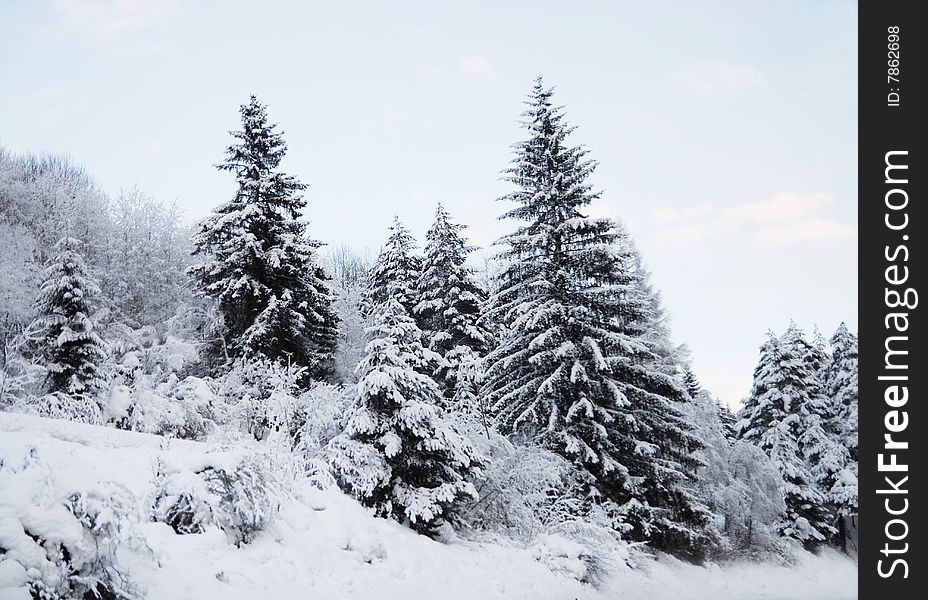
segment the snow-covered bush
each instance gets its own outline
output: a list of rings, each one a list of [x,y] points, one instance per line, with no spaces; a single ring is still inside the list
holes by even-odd
[[[151,375],[156,379],[162,379],[173,373],[179,378],[185,375],[198,357],[196,344],[172,334],[162,334],[155,326],[148,326],[137,331],[138,346],[128,352],[134,352],[140,368],[146,373]]]
[[[479,539],[493,541],[501,537],[533,548],[533,553],[539,561],[582,581],[596,583],[606,575],[610,561],[628,559],[627,546],[621,541],[620,534],[624,527],[617,507],[610,503],[583,497],[581,490],[589,487],[590,479],[560,455],[536,446],[515,444],[492,429],[486,430],[476,415],[458,424],[475,442],[478,451],[489,458],[481,476],[474,481],[480,499],[470,504],[462,511],[461,518],[466,525],[465,535]],[[554,539],[564,540],[564,544],[545,543]],[[569,553],[562,552],[567,545],[573,548]]]
[[[226,419],[226,408],[221,398],[216,395],[209,383],[202,379],[190,376],[178,382],[172,377],[157,390],[168,399],[169,412],[158,422],[155,433],[172,437],[203,440],[215,425],[224,423]]]
[[[139,369],[128,376],[120,379],[112,386],[106,399],[106,420],[119,428],[161,435],[174,438],[202,440],[219,424],[226,423],[228,410],[223,399],[217,396],[206,380],[191,376],[179,381],[173,373],[159,383],[155,383],[152,376],[146,375]]]
[[[585,545],[558,535],[542,535],[530,546],[529,551],[534,558],[546,566],[552,571],[572,578],[582,582],[597,585],[604,582],[609,570],[604,560],[596,554],[591,552]]]
[[[317,383],[298,398],[303,423],[298,431],[295,447],[301,458],[305,470],[314,484],[323,489],[335,485],[335,479],[331,471],[331,465],[327,455],[327,447],[330,441],[344,431],[346,418],[354,402],[354,387]]]
[[[46,374],[46,370],[40,365],[23,353],[26,342],[25,336],[21,334],[7,336],[0,347],[0,409],[5,409],[15,404],[22,404],[29,395],[37,392]]]
[[[220,528],[231,542],[237,544],[248,543],[275,518],[283,493],[282,486],[275,476],[275,469],[266,455],[253,453],[229,461],[230,455],[217,455],[210,464],[194,469],[170,469],[161,464],[156,477],[152,514],[153,521],[166,523],[179,534],[201,534],[208,526],[214,525]]]
[[[60,392],[47,394],[35,400],[31,411],[40,416],[57,419],[62,419],[91,424],[102,424],[104,420],[103,411],[95,398],[83,394],[71,395]]]
[[[581,501],[576,492],[582,484],[580,473],[563,457],[539,447],[513,444],[509,439],[492,430],[488,434],[479,431],[477,422],[467,421],[465,427],[480,453],[488,458],[481,477],[474,481],[480,500],[468,505],[461,516],[473,531],[496,533],[527,544],[539,535],[549,532],[549,528],[572,519],[580,510]]]
[[[274,431],[287,430],[295,440],[305,418],[298,399],[299,383],[305,374],[305,369],[291,365],[284,365],[267,359],[237,360],[232,369],[221,379],[220,391],[225,397],[232,410],[232,419],[237,421],[242,430],[250,434],[257,440],[264,440]]]
[[[206,309],[197,303],[178,306],[174,315],[165,321],[139,327],[125,321],[126,317],[110,307],[101,310],[100,321],[107,323],[103,333],[110,355],[114,357],[114,369],[117,380],[129,378],[137,371],[144,373],[156,384],[166,380],[173,374],[178,380],[198,373],[199,349],[203,342],[203,330],[206,326],[202,312]]]
[[[190,374],[198,358],[197,343],[180,337],[188,334],[191,326],[185,320],[188,311],[180,308],[175,317],[163,323],[133,329],[118,323],[109,328],[107,341],[111,354],[119,359],[112,365],[113,381],[99,400],[104,408],[106,422],[119,428],[180,438],[201,440],[219,424],[225,424],[229,418],[227,403],[214,391],[212,383]]]
[[[268,462],[259,460],[257,455],[253,455],[232,468],[209,467],[198,473],[206,482],[209,493],[219,501],[213,512],[216,523],[235,544],[248,543],[275,518],[279,508],[279,500],[280,492],[278,484],[267,476],[272,471]]]
[[[117,556],[121,544],[142,547],[141,539],[134,531],[138,518],[138,505],[131,493],[118,483],[109,482],[91,489],[71,489],[58,483],[54,473],[40,461],[34,448],[20,464],[0,463],[0,598],[47,599],[100,598],[111,600],[129,600],[140,596],[119,567]]]
[[[300,440],[307,455],[314,455],[326,446],[329,441],[344,430],[344,425],[348,412],[354,401],[354,390],[349,387],[321,383],[313,386],[299,397],[300,404],[305,413],[306,417],[300,432]]]

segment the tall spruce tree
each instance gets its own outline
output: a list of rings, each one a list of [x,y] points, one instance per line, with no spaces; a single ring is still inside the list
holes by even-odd
[[[517,189],[501,199],[517,205],[501,217],[525,223],[498,242],[506,245],[498,289],[489,302],[490,317],[501,324],[502,335],[489,356],[484,396],[496,414],[500,427],[523,439],[531,439],[550,447],[592,474],[597,483],[588,496],[615,503],[623,513],[633,539],[650,541],[655,547],[683,554],[698,553],[708,512],[689,491],[698,461],[693,452],[699,445],[674,402],[685,400],[685,391],[656,350],[665,343],[649,336],[660,320],[640,259],[626,230],[610,219],[590,218],[584,211],[599,196],[587,182],[596,165],[583,147],[570,147],[566,140],[572,130],[563,120],[562,109],[551,104],[552,93],[538,78],[528,101],[523,123],[530,136],[515,146],[515,157],[504,175]]]
[[[36,301],[38,317],[30,329],[35,332],[38,345],[38,353],[48,373],[47,382],[49,391],[75,395],[91,395],[105,383],[100,366],[106,356],[105,344],[96,333],[91,320],[91,299],[100,292],[98,285],[89,274],[80,252],[81,242],[77,239],[64,237],[54,247],[55,256],[49,261],[44,274],[44,280]]]
[[[823,378],[829,359],[824,339],[816,328],[811,342],[795,324],[791,324],[781,341],[790,348],[791,354],[805,356],[805,362],[813,376],[813,385],[808,387],[807,401],[803,407],[803,432],[799,439],[807,464],[824,499],[829,518],[829,535],[844,547],[844,518],[857,511],[857,469],[847,450],[837,437],[832,434],[830,427],[836,417],[835,405],[827,397]]]
[[[268,119],[266,108],[253,95],[248,104],[241,106],[242,130],[230,132],[236,141],[227,148],[225,161],[216,167],[235,174],[238,188],[233,199],[221,205],[201,224],[194,238],[196,254],[203,256],[203,262],[190,269],[200,292],[216,300],[224,322],[224,344],[228,357],[262,357],[307,367],[312,375],[323,378],[330,373],[337,337],[337,320],[331,308],[332,298],[325,274],[315,260],[315,250],[320,244],[306,236],[306,225],[299,220],[306,203],[301,194],[305,184],[278,169],[287,149],[282,133]]]
[[[805,336],[793,322],[789,330],[796,330],[800,331],[800,336],[804,341],[803,345],[807,361],[811,369],[817,376],[821,382],[824,377],[824,371],[827,366],[829,360],[828,349],[828,343],[816,324],[809,339],[805,339]]]
[[[400,303],[409,315],[414,315],[414,308],[418,305],[416,287],[422,267],[421,258],[415,254],[416,243],[410,232],[401,222],[396,215],[390,229],[390,236],[378,255],[377,259],[369,274],[368,286],[361,301],[361,311],[368,315],[373,315],[378,306],[392,298]]]
[[[852,460],[857,461],[858,451],[858,340],[856,335],[852,334],[842,321],[830,341],[831,356],[826,365],[823,376],[825,391],[832,404],[835,417],[830,424],[831,429],[848,451]]]
[[[737,438],[737,418],[729,406],[723,403],[719,400],[716,400],[716,407],[719,418],[722,425],[724,434],[729,443],[733,443]]]
[[[821,414],[824,398],[809,352],[814,350],[795,325],[791,326],[780,339],[771,332],[762,347],[759,362],[755,370],[752,390],[743,407],[738,427],[738,437],[761,448],[779,469],[785,484],[786,515],[778,528],[783,535],[799,540],[809,549],[824,543],[834,532],[826,496],[820,488],[829,467],[823,465],[832,449],[822,428]]]
[[[374,323],[368,330],[373,339],[366,348],[366,355],[357,368],[361,377],[358,383],[356,404],[348,418],[345,432],[333,440],[329,447],[332,466],[340,485],[367,506],[373,507],[379,516],[390,517],[422,533],[434,534],[438,526],[452,519],[462,501],[477,499],[476,490],[467,478],[480,466],[480,461],[468,440],[456,432],[444,419],[439,406],[441,392],[436,382],[420,371],[438,358],[420,344],[422,333],[399,300],[389,297],[374,307]],[[388,285],[388,292],[402,294],[404,287]]]
[[[830,341],[831,353],[822,371],[823,383],[829,403],[830,413],[825,424],[831,442],[839,446],[842,450],[831,449],[822,466],[824,492],[836,516],[838,532],[836,541],[842,550],[846,551],[848,523],[858,512],[858,338],[848,330],[845,324],[841,323]]]
[[[417,304],[414,312],[423,330],[428,347],[446,359],[446,366],[433,376],[442,387],[446,399],[454,404],[465,403],[468,409],[476,408],[477,393],[471,367],[486,351],[490,335],[481,322],[481,308],[487,294],[475,283],[472,269],[466,264],[467,256],[472,250],[461,233],[465,226],[453,222],[447,211],[439,204],[436,210],[434,222],[427,233],[421,272],[416,285]]]
[[[691,367],[687,366],[684,371],[683,379],[683,383],[689,396],[694,399],[698,396],[702,388],[700,381],[692,370]]]

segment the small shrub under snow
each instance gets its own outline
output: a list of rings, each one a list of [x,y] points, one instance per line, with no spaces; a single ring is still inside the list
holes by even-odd
[[[608,503],[598,503],[577,493],[588,483],[581,472],[559,455],[536,446],[515,444],[495,431],[486,432],[479,421],[472,419],[461,424],[478,444],[479,451],[490,458],[480,477],[475,482],[480,499],[465,508],[461,516],[467,527],[466,535],[482,540],[495,541],[501,537],[531,548],[535,558],[555,571],[587,583],[597,584],[603,580],[610,567],[610,562],[629,560],[628,547],[620,540],[620,532],[624,526],[615,507]]]
[[[118,379],[110,389],[106,403],[106,420],[122,429],[162,435],[173,438],[203,440],[216,426],[226,420],[226,408],[222,399],[216,395],[206,380],[191,376],[179,381],[173,373],[158,383],[153,377],[137,371]]]
[[[101,424],[104,420],[103,412],[97,401],[92,397],[82,394],[70,395],[60,392],[43,395],[34,402],[34,410],[28,411],[44,417],[67,420],[91,424]]]
[[[603,560],[582,544],[557,535],[541,535],[528,549],[534,558],[546,566],[552,571],[572,578],[584,583],[599,584],[603,582],[608,572]]]
[[[228,460],[228,454],[198,469],[176,469],[170,472],[161,464],[162,471],[157,474],[152,514],[153,520],[166,523],[178,534],[202,533],[211,524],[223,530],[231,542],[237,544],[248,543],[274,519],[279,509],[279,500],[282,494],[281,487],[272,475],[274,471],[267,456],[259,454],[249,454],[236,460]]]
[[[142,545],[133,530],[138,519],[138,506],[133,496],[121,485],[111,482],[86,490],[71,490],[57,483],[53,472],[39,460],[38,454],[33,449],[20,464],[0,463],[0,598],[44,599],[101,598],[108,600],[129,600],[139,596],[118,566],[117,553],[123,543]]]

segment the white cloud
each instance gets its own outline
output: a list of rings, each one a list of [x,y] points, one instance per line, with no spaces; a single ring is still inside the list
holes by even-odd
[[[672,75],[671,79],[674,85],[685,92],[703,95],[712,95],[720,93],[740,91],[762,87],[767,83],[759,71],[752,67],[738,64],[718,63],[708,64],[692,65]]]
[[[54,0],[53,6],[57,11],[63,24],[87,29],[102,37],[111,38],[125,32],[147,28],[158,21],[178,15],[180,11],[180,3],[176,0]]]
[[[694,218],[710,215],[716,211],[715,205],[709,203],[694,206],[681,208],[667,207],[656,210],[652,214],[653,218],[659,222],[670,223],[690,220]]]
[[[758,230],[752,236],[757,241],[776,245],[783,244],[790,244],[800,242],[825,242],[857,237],[857,228],[851,225],[847,225],[831,219],[811,218],[797,222],[765,227]]]
[[[780,193],[764,201],[739,204],[719,210],[712,203],[685,207],[664,207],[652,213],[652,218],[664,227],[658,234],[658,242],[665,247],[693,246],[709,238],[712,231],[729,236],[739,232],[758,243],[776,245],[810,242],[826,242],[848,239],[856,236],[857,228],[839,221],[827,215],[827,211],[835,205],[834,196],[823,193]]]
[[[485,56],[465,56],[457,59],[457,65],[460,71],[468,77],[477,78],[496,79],[495,71],[490,61]]]
[[[728,224],[738,225],[756,223],[760,224],[772,221],[783,221],[801,218],[818,212],[833,205],[835,200],[831,195],[820,193],[780,193],[765,201],[737,205],[725,209],[722,214],[722,221]]]

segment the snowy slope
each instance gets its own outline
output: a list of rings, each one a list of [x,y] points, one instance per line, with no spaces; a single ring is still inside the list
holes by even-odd
[[[809,558],[794,568],[752,565],[700,568],[665,559],[647,564],[638,570],[617,567],[601,590],[554,573],[533,558],[532,551],[500,545],[459,542],[442,544],[416,534],[391,521],[373,518],[361,506],[335,489],[320,491],[305,481],[298,481],[275,521],[251,543],[238,548],[215,526],[202,534],[178,535],[164,523],[139,522],[138,528],[148,547],[122,548],[119,562],[137,587],[155,599],[248,598],[357,599],[449,599],[494,598],[567,600],[578,599],[700,600],[803,599],[842,600],[856,598],[856,564],[835,553]],[[89,489],[116,480],[135,495],[140,515],[147,515],[157,461],[178,465],[205,464],[207,452],[217,450],[204,444],[0,412],[0,460],[13,466],[29,455],[36,456],[53,476],[49,485],[61,489]],[[17,490],[0,489],[0,514],[17,499]],[[10,589],[0,589],[0,600],[23,597]]]

